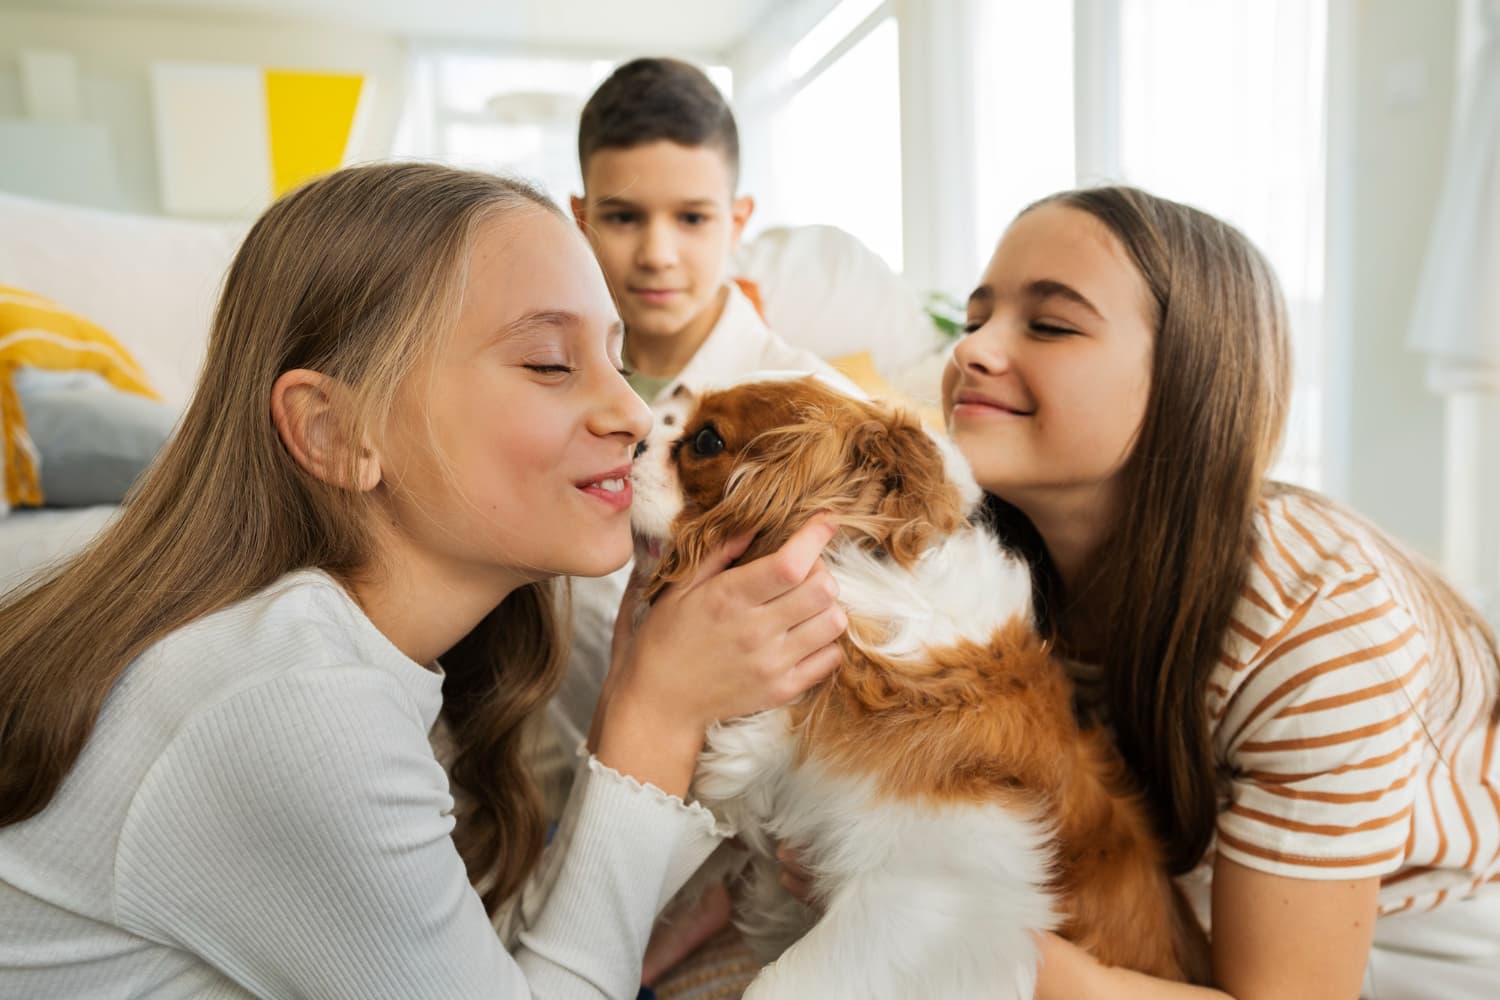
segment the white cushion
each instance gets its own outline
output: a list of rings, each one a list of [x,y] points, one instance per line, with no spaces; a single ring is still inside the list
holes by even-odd
[[[181,408],[190,395],[206,348],[210,320],[224,273],[248,226],[131,215],[0,194],[0,282],[48,297],[108,330],[132,353],[167,404]]]
[[[772,228],[743,243],[735,255],[732,273],[752,279],[759,286],[768,326],[794,346],[808,349],[828,360],[868,351],[879,373],[891,380],[945,348],[947,342],[922,309],[917,293],[877,255],[852,235],[834,226],[811,225]]]

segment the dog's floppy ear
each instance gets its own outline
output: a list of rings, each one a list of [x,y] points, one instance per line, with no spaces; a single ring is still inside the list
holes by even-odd
[[[860,484],[859,494],[843,521],[901,564],[910,563],[930,545],[934,537],[956,531],[964,521],[963,505],[957,488],[948,479],[944,457],[938,445],[913,415],[899,409],[878,409],[845,438],[845,463]]]
[[[817,513],[841,511],[846,505],[848,492],[840,436],[822,413],[807,412],[803,418],[756,436],[740,453],[722,498],[707,510],[685,511],[673,526],[673,539],[646,595],[652,599],[667,585],[690,578],[709,552],[732,539],[750,534],[753,541],[737,561],[747,562],[776,550]]]

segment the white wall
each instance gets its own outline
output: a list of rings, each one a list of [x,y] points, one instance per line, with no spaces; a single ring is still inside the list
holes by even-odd
[[[1327,364],[1330,385],[1327,446],[1329,490],[1429,556],[1437,556],[1441,540],[1443,429],[1441,400],[1425,387],[1425,361],[1406,344],[1416,286],[1442,182],[1454,104],[1458,0],[1335,0],[1330,19],[1330,291],[1334,312]]]
[[[161,211],[148,73],[150,63],[157,60],[231,63],[267,67],[365,73],[374,86],[363,135],[353,158],[364,159],[385,154],[394,133],[404,86],[404,47],[395,36],[341,26],[321,27],[296,23],[208,16],[131,14],[120,15],[32,10],[0,10],[0,119],[23,117],[17,54],[27,48],[70,52],[78,60],[82,120],[106,126],[112,139],[119,178],[119,208],[145,212]]]

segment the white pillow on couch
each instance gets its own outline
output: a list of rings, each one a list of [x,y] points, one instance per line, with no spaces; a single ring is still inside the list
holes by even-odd
[[[207,223],[110,212],[0,193],[0,285],[22,288],[52,300],[108,330],[139,363],[167,406],[179,412],[190,397],[205,350],[212,313],[224,274],[248,224]],[[89,541],[118,508],[111,505],[55,509],[19,509],[0,519],[0,593],[25,580],[39,569],[77,551]]]
[[[0,285],[16,286],[52,300],[110,331],[137,360],[166,403],[180,409],[190,396],[205,351],[210,321],[224,274],[248,225],[200,222],[111,212],[0,193]]]
[[[919,403],[933,405],[938,402],[942,369],[950,342],[935,326],[922,307],[919,295],[874,252],[847,231],[828,225],[773,227],[742,243],[734,257],[732,273],[751,279],[759,288],[767,325],[794,346],[805,348],[830,361],[867,353],[879,375],[897,390]]]

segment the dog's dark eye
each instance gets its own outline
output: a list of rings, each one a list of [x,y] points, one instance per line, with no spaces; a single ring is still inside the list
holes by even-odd
[[[708,425],[699,430],[692,440],[692,450],[695,456],[704,458],[711,457],[718,454],[724,450],[726,444],[712,425]]]

